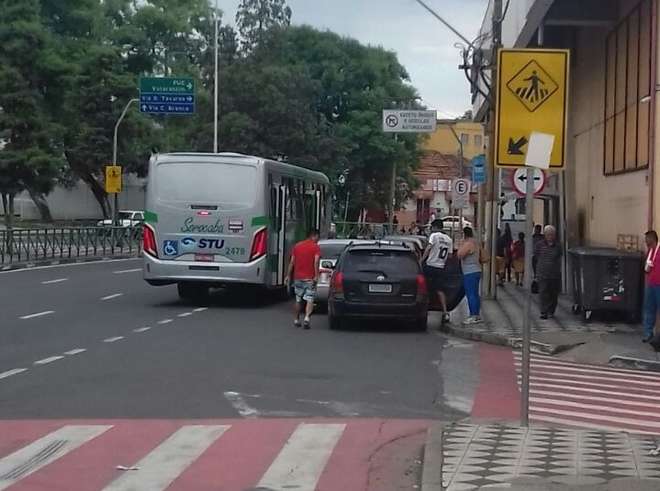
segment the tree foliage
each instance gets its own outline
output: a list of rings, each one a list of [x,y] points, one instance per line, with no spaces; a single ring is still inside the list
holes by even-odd
[[[136,96],[139,76],[188,76],[198,80],[195,116],[149,116],[130,109],[120,129],[118,160],[127,170],[144,176],[150,151],[211,151],[213,138],[214,26],[215,13],[207,0],[25,0],[0,0],[0,143],[0,192],[7,198],[27,189],[37,202],[57,184],[81,179],[89,186],[105,215],[110,211],[102,185],[103,167],[110,162],[114,126],[124,106]],[[381,130],[381,110],[387,107],[414,107],[416,95],[407,74],[393,53],[313,28],[290,26],[291,11],[284,0],[242,0],[236,14],[236,28],[219,24],[219,137],[221,150],[242,152],[288,161],[326,172],[334,183],[341,174],[349,174],[346,186],[335,190],[339,200],[350,190],[357,215],[359,207],[382,207],[387,200],[393,163],[397,165],[399,203],[414,183],[412,172],[418,160],[418,137],[402,135],[397,142]]]

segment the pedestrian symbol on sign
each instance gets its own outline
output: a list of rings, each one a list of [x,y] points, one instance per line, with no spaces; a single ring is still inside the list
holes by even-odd
[[[530,112],[534,112],[558,90],[558,85],[536,61],[532,60],[524,67],[508,82],[507,87]]]

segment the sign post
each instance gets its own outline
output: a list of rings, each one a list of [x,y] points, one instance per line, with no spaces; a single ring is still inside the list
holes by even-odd
[[[398,133],[432,133],[436,131],[437,119],[437,112],[432,110],[383,110],[382,119],[384,133],[394,133],[395,142],[398,142]],[[392,178],[389,203],[390,211],[389,221],[390,229],[393,228],[393,222],[396,196],[395,192],[396,188],[396,161],[393,161]],[[392,229],[391,233],[395,232]]]
[[[566,160],[566,138],[568,95],[569,50],[527,49],[499,49],[498,56],[497,99],[495,130],[495,162],[500,167],[527,167],[525,178],[526,215],[525,244],[525,272],[524,279],[525,295],[522,342],[521,385],[521,424],[528,427],[529,417],[531,318],[532,251],[533,211],[536,180],[536,167],[562,170]],[[538,45],[543,45],[543,24],[538,31]],[[518,184],[514,177],[514,187]]]

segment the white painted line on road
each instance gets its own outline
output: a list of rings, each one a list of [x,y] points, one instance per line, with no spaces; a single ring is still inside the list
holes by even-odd
[[[41,438],[5,457],[0,460],[0,491],[12,486],[28,476],[36,472],[112,428],[110,425],[94,425],[84,426],[65,426]]]
[[[124,336],[116,336],[118,337],[113,337],[104,339],[103,342],[108,343],[113,343],[120,340],[124,339]]]
[[[322,472],[345,428],[346,424],[308,424],[302,423],[296,429],[257,485],[257,488],[280,490],[288,489],[315,490]]]
[[[256,408],[254,408],[247,403],[244,398],[243,395],[237,392],[229,391],[223,393],[224,397],[230,402],[233,407],[239,414],[241,416],[245,418],[254,418],[259,417],[260,413]]]
[[[8,377],[25,372],[28,369],[24,368],[17,368],[0,373],[0,379],[8,378]]]
[[[115,271],[114,270],[113,274],[124,274],[136,272],[141,272],[142,270],[142,268],[133,268],[135,269],[131,269]]]
[[[63,353],[66,355],[71,356],[79,354],[84,352],[87,351],[86,349],[82,348],[77,348],[79,349],[74,349]]]
[[[208,307],[201,307],[193,309],[193,312],[202,312],[208,310]]]
[[[146,332],[147,331],[153,328],[149,327],[141,327],[143,328],[138,328],[133,330],[133,332],[138,333]]]
[[[115,293],[101,298],[102,301],[105,301],[113,299],[118,297],[123,296],[123,293]]]
[[[106,260],[90,261],[77,263],[59,264],[55,265],[39,266],[28,268],[18,269],[6,271],[0,271],[0,274],[23,273],[39,270],[69,267],[91,265],[95,265],[111,263],[118,262],[135,261],[142,260],[142,257],[132,258],[116,259]]]
[[[530,420],[539,421],[575,427],[582,429],[588,428],[602,431],[621,432],[624,430],[620,427],[590,423],[585,421],[577,421],[569,419],[559,418],[537,414],[530,414]],[[646,431],[635,429],[633,433],[638,434],[657,435],[657,432],[650,431]]]
[[[156,323],[160,325],[167,324],[173,322],[173,319],[164,319],[159,321]]]
[[[612,405],[602,405],[584,404],[576,402],[559,399],[551,399],[535,397],[530,397],[530,402],[545,405],[543,406],[532,406],[534,409],[551,411],[553,409],[546,406],[548,405],[555,406],[568,407],[593,411],[607,411],[619,414],[627,414],[652,418],[658,418],[659,415],[657,411],[643,411],[626,409],[619,407],[616,400],[612,400]]]
[[[231,426],[225,425],[187,425],[179,429],[152,451],[134,465],[139,471],[125,473],[104,488],[104,491],[128,491],[132,490],[155,491],[165,490],[182,473],[210,447]]]
[[[45,311],[37,313],[22,316],[19,318],[25,320],[44,316],[49,315],[55,313],[55,311]]]
[[[39,360],[34,362],[35,365],[45,365],[64,358],[64,356],[58,355],[57,356],[53,356]]]
[[[60,283],[66,281],[68,281],[68,278],[61,278],[57,279],[45,281],[42,281],[41,284],[46,285]]]
[[[183,318],[183,317],[187,317],[192,315],[192,312],[186,312],[184,313],[178,314],[177,318],[178,317]]]

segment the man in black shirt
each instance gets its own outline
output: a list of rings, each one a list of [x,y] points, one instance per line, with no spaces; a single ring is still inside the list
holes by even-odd
[[[544,228],[544,239],[538,242],[535,247],[534,256],[536,260],[537,270],[536,272],[539,284],[541,319],[546,319],[553,316],[557,307],[558,301],[558,297],[561,291],[561,266],[562,250],[560,245],[557,240],[555,227],[549,225]]]

